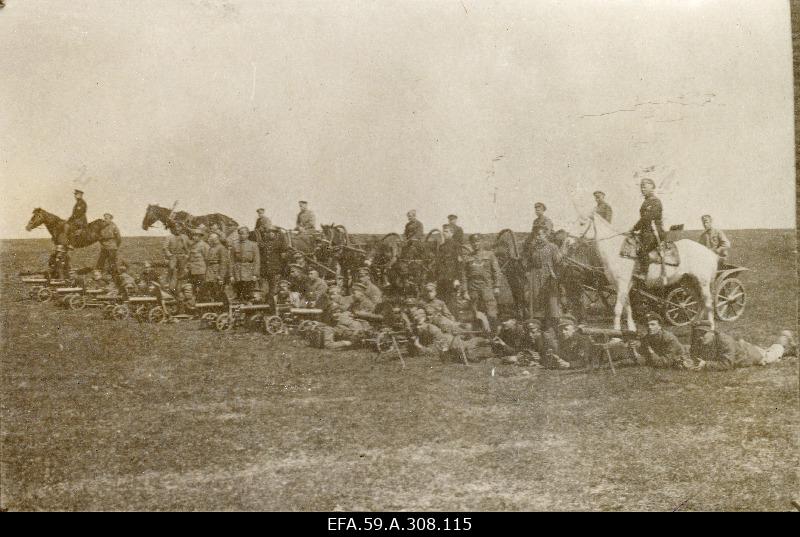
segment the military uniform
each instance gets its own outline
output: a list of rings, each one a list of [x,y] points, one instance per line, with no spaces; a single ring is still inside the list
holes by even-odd
[[[229,274],[230,268],[229,264],[230,262],[228,249],[220,243],[214,246],[209,246],[206,257],[206,282],[219,284],[223,283]]]
[[[313,304],[315,308],[322,297],[326,295],[328,289],[328,285],[322,278],[308,276],[303,286],[304,297],[309,304]]]
[[[601,216],[605,220],[610,223],[611,223],[613,215],[613,210],[611,206],[605,201],[600,201],[596,206],[594,210],[597,215]]]
[[[562,338],[559,340],[557,357],[569,363],[571,368],[587,367],[592,363],[593,353],[593,346],[589,337],[581,334],[576,333],[568,338]],[[547,363],[550,368],[554,364]]]
[[[455,224],[447,224],[452,232],[452,239],[460,245],[464,243],[464,233],[463,228]]]
[[[751,352],[747,345],[742,345],[726,333],[714,332],[715,336],[713,341],[709,344],[704,343],[700,338],[694,338],[690,350],[690,355],[693,360],[703,360],[705,364],[702,369],[715,371],[728,370],[762,364],[762,360],[758,353]]]
[[[277,293],[277,287],[283,271],[283,255],[286,249],[281,238],[272,234],[267,234],[264,241],[260,246],[261,260],[261,277],[264,278],[268,286],[268,292],[273,294]]]
[[[531,230],[531,234],[535,237],[536,232],[538,228],[543,228],[547,230],[547,236],[550,236],[554,229],[554,226],[552,220],[544,214],[537,217],[533,222]]]
[[[316,220],[315,215],[311,210],[305,209],[299,212],[297,216],[296,223],[296,228],[300,231],[316,231]]]
[[[113,222],[107,221],[100,234],[100,240],[101,250],[96,265],[97,270],[104,270],[107,266],[111,274],[117,274],[117,250],[121,243],[121,237],[118,228]]]
[[[424,309],[431,324],[436,326],[445,332],[453,334],[461,332],[461,327],[449,309],[445,302],[438,298],[428,299],[422,301],[421,307]]]
[[[207,266],[207,259],[210,247],[205,241],[201,239],[191,244],[189,250],[187,261],[187,271],[189,276],[189,280],[192,285],[194,291],[200,295],[199,291],[206,280]]]
[[[231,247],[231,274],[237,294],[240,299],[245,300],[249,298],[260,273],[260,255],[258,246],[255,242],[248,240],[238,240]]]
[[[700,243],[713,251],[723,260],[727,258],[731,244],[731,243],[723,231],[713,228],[703,232],[700,238]]]
[[[166,240],[164,244],[163,251],[168,263],[168,284],[170,289],[177,290],[178,281],[185,277],[185,270],[189,247],[189,240],[184,233],[176,235],[171,235]]]
[[[362,339],[371,328],[368,322],[354,318],[349,312],[342,312],[337,315],[334,326],[324,326],[321,328],[322,332],[322,345],[324,349],[335,349],[345,347],[349,347],[352,342]]]
[[[424,230],[423,225],[420,221],[415,219],[406,223],[404,231],[404,239],[407,241],[411,240],[415,240],[424,241]]]
[[[494,253],[487,250],[478,250],[470,253],[465,257],[463,280],[466,284],[474,308],[479,311],[483,311],[489,318],[490,324],[497,318],[498,308],[494,292],[495,288],[499,287],[500,268]]]
[[[489,341],[484,338],[477,337],[465,340],[457,335],[447,333],[429,321],[416,326],[416,334],[423,349],[416,349],[418,354],[424,356],[437,357],[443,361],[455,361],[462,362],[465,356],[469,361],[477,361],[491,356],[491,349]]]
[[[82,229],[88,225],[87,216],[87,209],[88,209],[86,201],[81,198],[76,200],[71,214],[67,221],[71,229]]]
[[[437,257],[435,261],[435,272],[437,279],[437,292],[444,301],[449,305],[453,305],[454,295],[454,282],[462,278],[461,253],[462,245],[453,238],[447,238],[441,245],[437,253]]]
[[[364,293],[371,302],[376,305],[382,302],[383,298],[383,294],[379,287],[374,284],[371,280],[368,280],[363,282],[366,286]]]
[[[549,319],[554,320],[561,316],[559,297],[558,271],[562,261],[562,253],[555,245],[545,240],[535,240],[529,252],[528,267],[530,271],[530,283],[531,287],[529,313],[531,318]]]
[[[661,201],[655,195],[645,198],[640,208],[640,218],[631,230],[639,233],[640,239],[640,260],[645,260],[648,253],[657,247],[658,241],[653,231],[652,223],[654,223],[660,238],[664,241],[663,218],[663,209]]]
[[[664,368],[677,367],[681,365],[686,355],[686,351],[676,336],[670,332],[662,329],[658,334],[653,335],[648,333],[641,339],[642,347],[645,351],[645,358],[649,366],[657,368]]]
[[[271,220],[266,216],[258,216],[253,229],[255,230],[259,230],[265,233],[272,228]]]

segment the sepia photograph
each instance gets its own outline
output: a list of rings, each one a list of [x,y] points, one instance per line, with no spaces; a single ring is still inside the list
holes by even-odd
[[[796,90],[800,63],[800,2],[784,0],[136,0],[0,0],[0,503],[0,511],[260,511],[322,514],[305,520],[308,531],[490,532],[484,513],[556,511],[800,511],[800,387],[798,371]]]

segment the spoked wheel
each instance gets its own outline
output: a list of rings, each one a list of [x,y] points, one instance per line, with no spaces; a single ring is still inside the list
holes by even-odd
[[[117,305],[113,307],[111,314],[112,318],[116,320],[122,320],[126,319],[130,317],[130,311],[127,305],[121,304],[122,305]]]
[[[149,312],[147,306],[141,305],[134,310],[133,315],[137,320],[142,321],[146,321],[148,317]]]
[[[108,304],[104,306],[103,307],[103,316],[108,319],[113,318],[113,312],[116,306],[113,304]]]
[[[162,323],[166,321],[169,317],[167,313],[161,305],[155,306],[148,311],[147,317],[148,321],[152,323]]]
[[[201,320],[201,325],[205,327],[214,327],[217,319],[217,314],[212,312],[207,312],[202,315]]]
[[[247,322],[247,326],[249,330],[256,331],[260,329],[263,325],[264,319],[264,315],[261,313],[254,313],[248,317]]]
[[[302,333],[306,333],[314,330],[320,324],[316,321],[307,319],[300,322],[297,328],[297,332]]]
[[[37,293],[37,298],[41,303],[45,303],[51,300],[52,296],[52,291],[46,287],[41,287]]]
[[[67,304],[70,310],[77,311],[82,310],[86,306],[86,302],[85,297],[81,295],[75,294],[68,299]]]
[[[264,329],[267,334],[272,335],[276,335],[282,332],[284,328],[284,323],[281,317],[276,315],[275,315],[264,318]]]
[[[376,335],[374,342],[374,348],[376,352],[381,353],[387,352],[391,350],[394,344],[392,340],[391,336],[388,332],[384,331],[379,331]]]
[[[746,296],[743,284],[737,278],[729,278],[721,282],[715,294],[715,311],[717,318],[723,321],[733,321],[741,317],[745,309],[746,301]]]
[[[685,326],[699,319],[703,309],[699,294],[694,288],[681,285],[671,290],[665,298],[664,313],[666,319],[674,326]]]
[[[221,331],[228,331],[232,329],[233,324],[231,317],[228,313],[223,313],[218,315],[215,322],[215,326],[216,330]]]
[[[30,298],[33,299],[38,299],[38,294],[41,289],[43,289],[43,287],[39,285],[37,285],[30,288],[28,293]]]

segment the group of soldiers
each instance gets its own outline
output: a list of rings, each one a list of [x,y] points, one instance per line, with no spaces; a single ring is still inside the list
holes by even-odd
[[[500,291],[501,269],[496,256],[481,234],[465,235],[456,215],[450,214],[442,228],[443,241],[438,250],[436,280],[425,284],[419,296],[402,297],[403,301],[387,300],[380,282],[373,281],[368,259],[357,271],[352,284],[325,280],[307,257],[288,247],[261,207],[252,232],[245,225],[229,236],[216,225],[191,229],[175,226],[162,247],[168,270],[167,286],[177,293],[215,301],[226,294],[228,299],[244,301],[272,301],[321,309],[327,322],[317,342],[324,348],[349,347],[374,328],[370,325],[393,311],[399,312],[410,335],[410,351],[465,360],[500,354],[510,363],[547,367],[567,368],[592,361],[593,348],[573,317],[562,312],[559,276],[567,245],[552,242],[554,227],[543,202],[534,203],[535,216],[524,261],[530,292],[528,309],[500,321],[497,298]],[[774,346],[764,350],[716,331],[710,336],[697,335],[687,350],[662,325],[661,319],[648,313],[648,332],[639,346],[624,346],[632,360],[658,367],[680,367],[688,369],[715,369],[774,362],[776,355],[795,349],[791,333],[781,334]],[[640,238],[640,256],[644,256],[664,239],[661,202],[655,195],[655,183],[645,177],[640,184],[643,200],[639,219],[631,231]],[[111,214],[103,215],[110,224],[103,238],[94,278],[104,269],[116,276],[116,283],[134,284],[125,266],[117,263],[116,251],[121,240]],[[725,260],[731,243],[722,231],[715,229],[710,215],[704,215],[701,242]],[[299,233],[316,233],[316,218],[306,201],[300,201],[295,230]],[[424,241],[424,226],[413,209],[408,214],[403,236],[406,242]],[[80,190],[75,191],[76,203],[67,225],[73,229],[86,225],[86,203]],[[613,212],[602,191],[595,191],[595,213],[611,223]],[[712,327],[699,323],[694,327],[699,335]],[[153,271],[148,263],[144,270]]]

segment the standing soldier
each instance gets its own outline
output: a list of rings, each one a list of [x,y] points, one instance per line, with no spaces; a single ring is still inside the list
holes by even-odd
[[[185,270],[189,247],[189,239],[179,226],[172,226],[170,229],[171,236],[165,242],[163,249],[164,254],[168,262],[168,285],[170,290],[177,291],[178,287],[178,282],[185,277]]]
[[[450,214],[448,217],[448,225],[451,231],[453,240],[460,245],[462,245],[464,241],[464,233],[462,228],[458,224],[458,216],[454,214]]]
[[[83,229],[88,225],[87,216],[87,203],[83,198],[84,192],[80,190],[76,189],[74,191],[75,203],[71,214],[64,227],[64,233],[68,242],[69,236],[76,231],[79,231]]]
[[[66,246],[58,244],[49,259],[48,263],[50,278],[66,280],[70,272],[70,264],[69,257]]]
[[[527,261],[527,267],[530,272],[530,299],[529,319],[539,318],[545,320],[545,328],[555,328],[561,313],[559,303],[559,288],[557,272],[562,261],[563,253],[558,247],[548,241],[547,227],[534,227],[534,240],[529,251],[529,257]]]
[[[200,296],[202,290],[204,293],[204,283],[206,282],[207,264],[207,260],[210,247],[203,239],[203,234],[200,229],[191,230],[190,244],[187,261],[187,269],[189,280],[195,296]]]
[[[316,231],[316,221],[315,214],[308,209],[308,201],[299,201],[300,212],[298,213],[296,221],[296,226],[295,230],[302,232],[304,231],[311,232]]]
[[[231,269],[233,284],[237,297],[241,300],[246,300],[250,299],[260,273],[260,256],[258,247],[256,243],[248,239],[249,233],[249,229],[245,226],[241,226],[238,231],[238,239],[231,247]]]
[[[554,228],[551,219],[544,214],[547,209],[544,203],[540,202],[535,202],[534,207],[536,217],[533,222],[531,233],[534,238],[536,237],[536,229],[541,227],[546,229],[548,239]]]
[[[230,268],[228,263],[230,263],[228,249],[221,242],[220,237],[217,233],[213,232],[209,235],[209,246],[206,258],[206,265],[205,286],[208,297],[212,299],[216,299],[222,296],[223,287],[229,275]]]
[[[720,264],[727,260],[731,243],[723,231],[714,228],[711,215],[702,215],[702,222],[704,231],[700,238],[700,243],[715,252],[720,257]]]
[[[101,249],[96,265],[96,269],[103,271],[107,267],[110,274],[116,276],[117,272],[117,251],[121,243],[121,237],[118,229],[116,225],[113,221],[113,216],[109,213],[105,213],[103,216],[105,223],[100,235],[101,239],[100,241]]]
[[[424,241],[424,230],[423,225],[416,217],[416,210],[411,209],[407,214],[408,221],[405,226],[404,233],[404,239],[407,241],[413,240]]]
[[[283,255],[286,249],[278,230],[274,228],[270,228],[266,235],[264,243],[261,249],[261,276],[264,280],[264,285],[267,287],[266,292],[275,295],[277,292],[278,284],[282,276],[283,266]]]
[[[605,193],[599,190],[594,192],[594,197],[596,202],[596,206],[593,211],[600,216],[605,220],[610,223],[611,223],[613,215],[613,210],[611,206],[605,201]]]
[[[435,262],[435,272],[437,279],[437,288],[439,296],[448,306],[452,310],[455,306],[455,287],[462,276],[461,258],[462,250],[462,244],[454,239],[452,227],[444,227],[442,232],[444,240],[442,244],[438,250]]]
[[[260,207],[257,211],[257,219],[254,226],[254,230],[258,232],[260,231],[265,233],[273,227],[270,220],[265,214],[265,209]]]
[[[499,293],[499,286],[500,270],[498,262],[493,252],[485,249],[480,235],[472,234],[469,238],[470,245],[464,261],[463,276],[462,280],[465,282],[466,288],[465,298],[470,299],[474,309],[483,313],[487,316],[490,329],[494,330],[497,323],[498,308],[496,297]]]
[[[647,272],[649,264],[649,252],[658,246],[659,240],[663,240],[664,236],[663,225],[663,209],[661,201],[655,195],[655,184],[653,180],[649,178],[642,178],[640,185],[641,192],[645,199],[640,208],[640,218],[631,230],[634,233],[638,233],[640,241],[640,248],[638,253],[640,269],[643,273]]]

